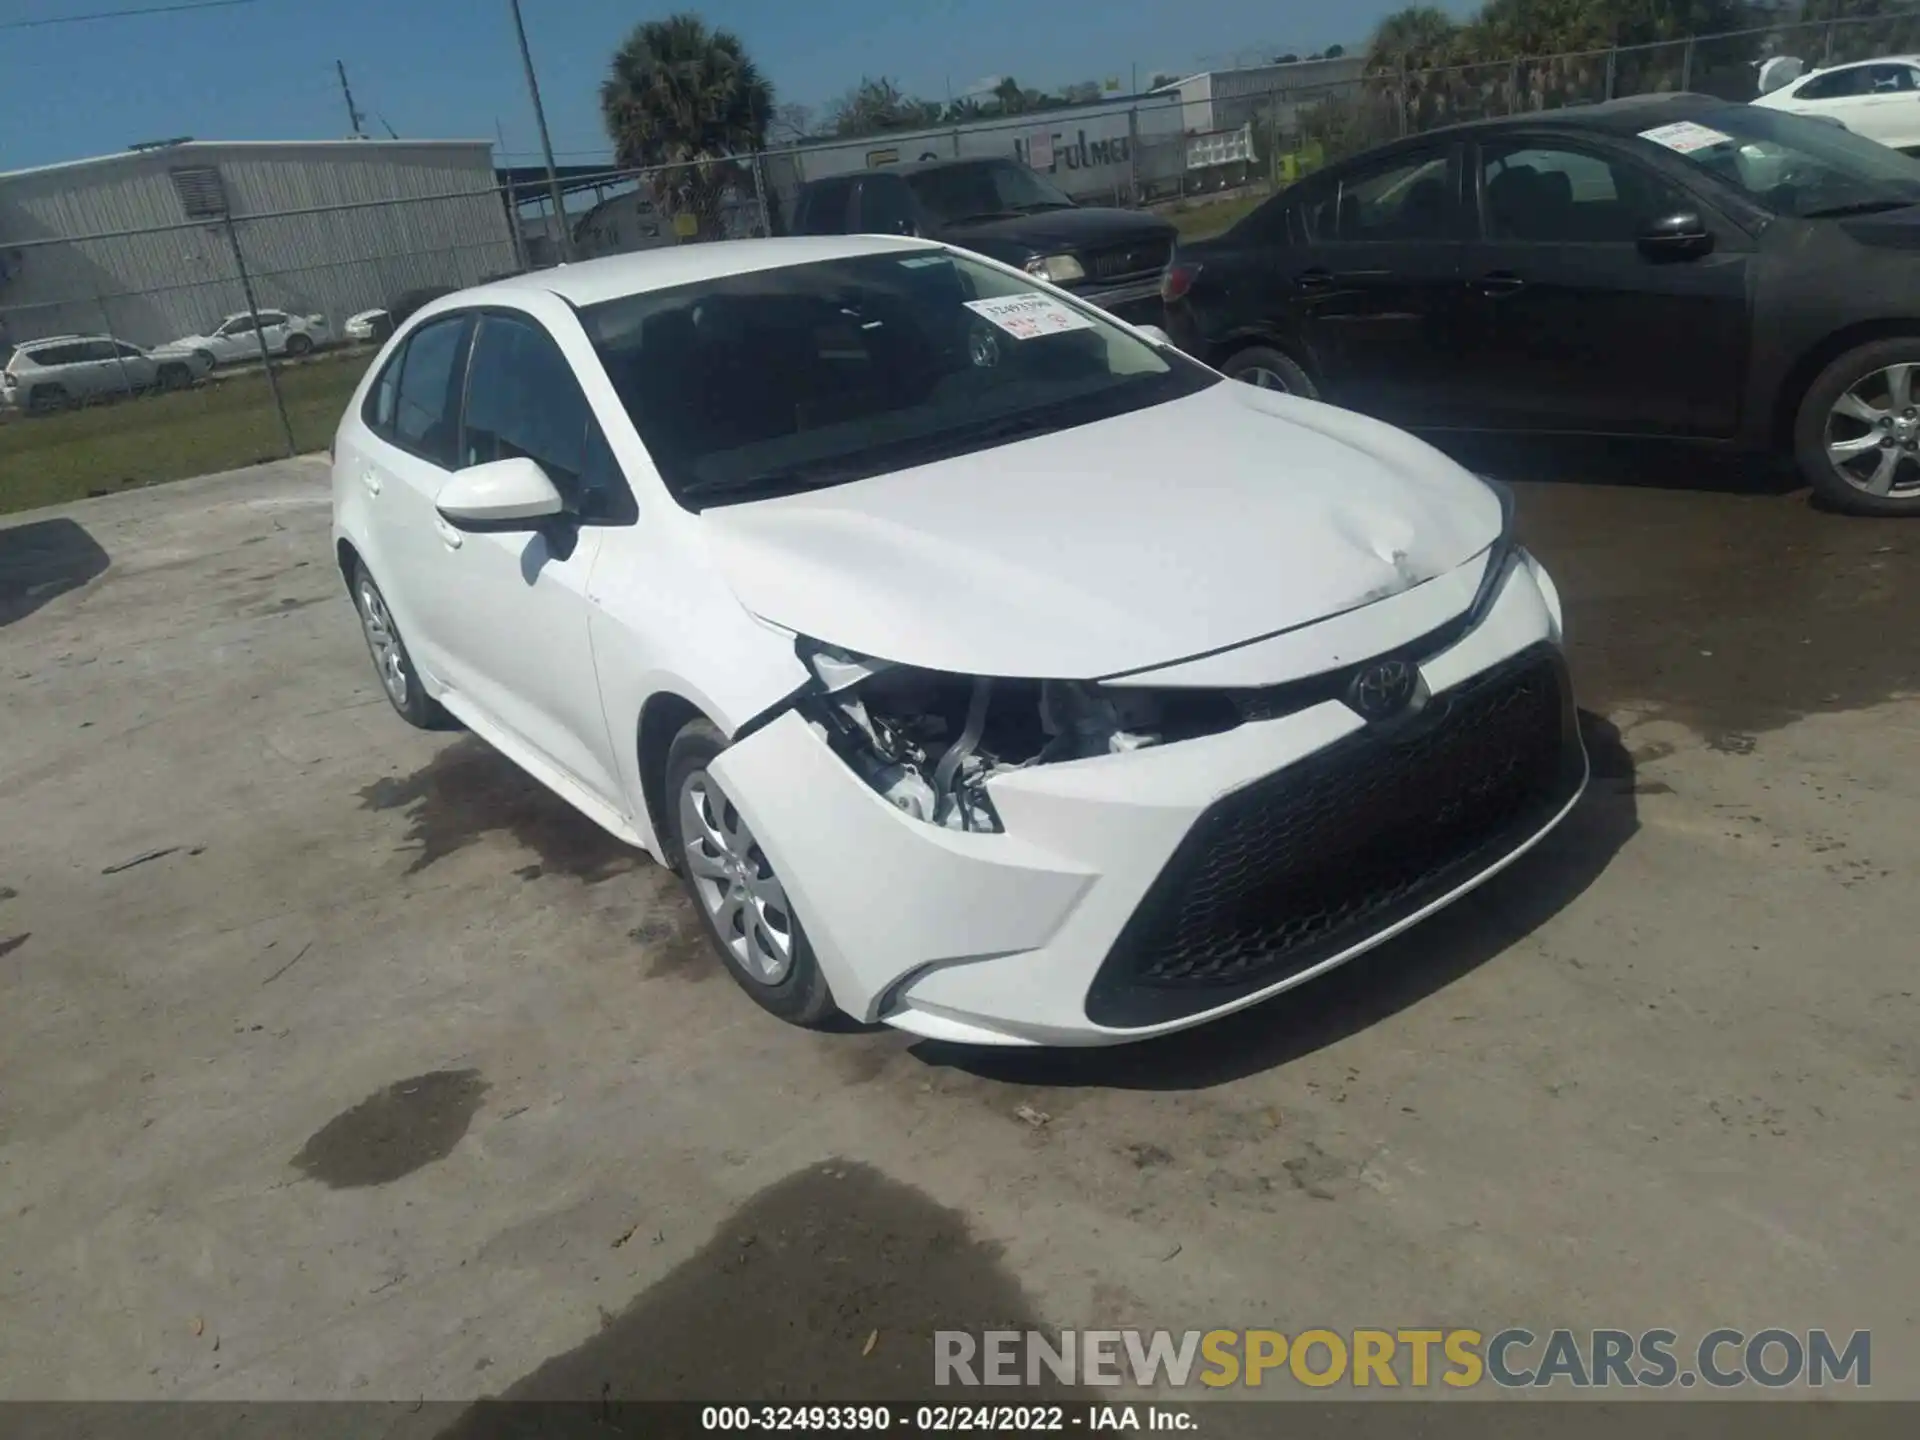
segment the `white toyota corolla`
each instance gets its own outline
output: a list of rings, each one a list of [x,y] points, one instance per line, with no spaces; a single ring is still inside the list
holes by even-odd
[[[1017,270],[941,246],[887,236],[715,242],[522,275],[436,300],[390,339],[351,403],[334,445],[334,542],[383,685],[404,718],[430,726],[451,715],[609,831],[678,870],[728,971],[769,1012],[808,1025],[839,1011],[934,1038],[1004,1044],[1092,1044],[1134,1039],[1199,1023],[1301,983],[1408,927],[1514,861],[1568,813],[1587,781],[1552,582],[1511,537],[1507,498],[1418,439],[1347,411],[1235,383]]]

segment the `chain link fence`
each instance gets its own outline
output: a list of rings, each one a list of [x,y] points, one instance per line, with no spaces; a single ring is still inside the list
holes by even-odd
[[[732,159],[645,169],[568,169],[554,182],[526,171],[496,172],[479,156],[456,184],[361,199],[324,177],[302,188],[308,203],[287,203],[284,188],[229,196],[221,173],[244,177],[246,157],[221,165],[171,164],[173,217],[137,222],[166,208],[118,201],[89,208],[70,196],[23,208],[0,189],[0,512],[325,447],[367,363],[400,318],[435,295],[522,270],[604,255],[788,233],[802,187],[828,177],[928,159],[1010,156],[1045,173],[1080,204],[1192,208],[1221,222],[1336,159],[1436,126],[1649,93],[1692,89],[1738,102],[1754,97],[1760,60],[1793,54],[1812,66],[1920,50],[1920,11],[1892,16],[1786,25],[1664,43],[1359,77],[1344,83],[1248,90],[1216,78],[1201,100],[1185,89],[1064,110],[817,143]]]

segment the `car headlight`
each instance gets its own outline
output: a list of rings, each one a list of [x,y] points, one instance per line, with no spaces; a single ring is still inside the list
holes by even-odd
[[[1243,719],[1227,692],[1105,687],[1091,682],[966,676],[861,656],[800,637],[795,649],[815,680],[795,708],[820,737],[884,800],[915,820],[957,830],[998,833],[1004,828],[986,788],[993,776],[1026,767],[1117,754],[1229,729]]]
[[[1467,621],[1469,628],[1479,623],[1497,596],[1515,560],[1517,547],[1514,534],[1515,498],[1510,488],[1502,482],[1485,475],[1475,475],[1477,479],[1495,495],[1500,504],[1501,516],[1499,532],[1489,549],[1487,566],[1469,611]]]
[[[1084,279],[1086,274],[1083,264],[1072,254],[1056,254],[1030,259],[1025,266],[1027,272],[1056,284],[1065,284]]]

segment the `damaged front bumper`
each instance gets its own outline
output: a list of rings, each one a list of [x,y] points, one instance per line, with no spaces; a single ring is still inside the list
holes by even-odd
[[[840,1007],[854,1017],[949,1041],[1005,1044],[1101,1044],[1148,1037],[1203,1022],[1301,983],[1398,933],[1511,863],[1563,819],[1585,786],[1586,769],[1559,647],[1558,600],[1532,563],[1508,565],[1478,624],[1417,661],[1427,706],[1406,724],[1371,726],[1337,697],[1172,744],[997,772],[984,782],[1001,829],[991,833],[943,827],[903,813],[857,775],[799,710],[790,710],[733,744],[711,767],[743,813],[791,898]]]

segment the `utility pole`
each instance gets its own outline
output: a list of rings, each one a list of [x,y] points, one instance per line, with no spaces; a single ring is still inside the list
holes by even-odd
[[[557,230],[556,251],[563,262],[572,259],[571,237],[567,226],[563,199],[557,176],[550,139],[522,18],[519,0],[509,0],[528,86],[543,149],[550,196]]]
[[[343,95],[349,115],[350,123],[355,138],[365,138],[363,126],[363,115],[357,110],[352,97],[343,61],[337,60],[336,67]]]

